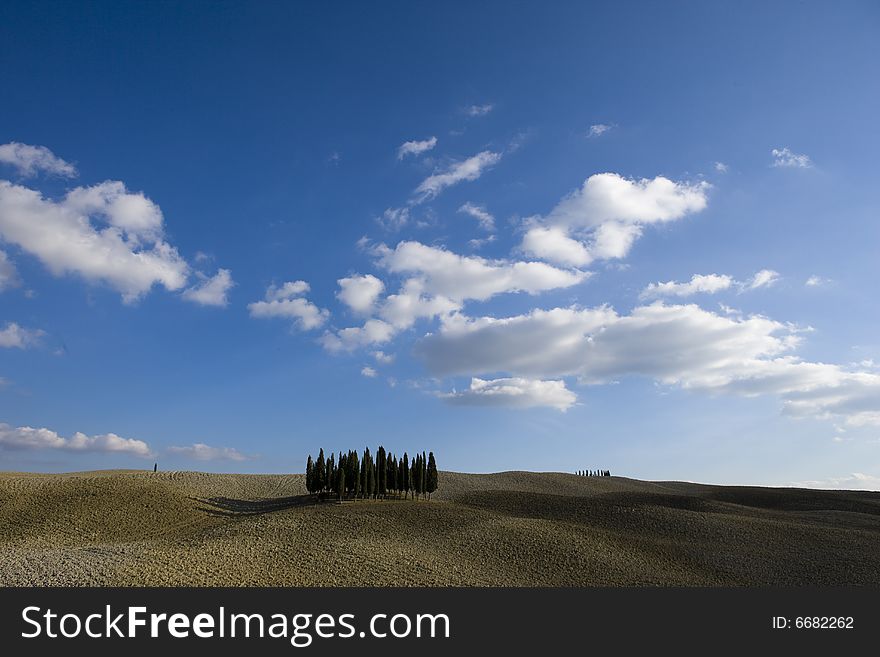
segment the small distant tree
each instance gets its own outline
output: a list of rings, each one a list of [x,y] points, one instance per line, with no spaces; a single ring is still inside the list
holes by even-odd
[[[346,479],[345,474],[345,470],[342,466],[337,469],[336,480],[336,491],[338,498],[340,501],[343,499],[345,492],[345,485]]]
[[[433,452],[429,452],[426,477],[426,489],[430,500],[430,495],[438,489],[438,473],[435,458]]]
[[[309,455],[307,460],[306,469],[306,488],[309,493],[313,493],[313,470],[314,466],[313,461],[311,455]]]
[[[386,452],[383,446],[379,446],[377,451],[376,472],[376,485],[377,495],[384,497],[387,486],[387,475]]]
[[[318,456],[314,464],[313,481],[314,488],[313,492],[319,493],[326,487],[326,463],[323,448],[321,448]]]
[[[404,492],[404,498],[406,499],[411,487],[412,481],[408,454],[405,451],[402,462],[402,488]]]

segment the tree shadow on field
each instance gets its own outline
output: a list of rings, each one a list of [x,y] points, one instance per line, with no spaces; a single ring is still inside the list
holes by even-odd
[[[298,495],[296,496],[250,500],[239,499],[224,497],[196,498],[197,501],[206,506],[202,510],[211,515],[225,517],[236,517],[258,515],[274,512],[295,507],[307,506],[315,504],[315,497],[308,495]]]

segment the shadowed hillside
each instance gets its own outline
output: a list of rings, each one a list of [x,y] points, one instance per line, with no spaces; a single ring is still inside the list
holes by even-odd
[[[710,486],[677,482],[647,482],[615,477],[580,477],[568,474],[513,472],[483,475],[443,472],[433,501],[394,500],[315,503],[305,490],[304,475],[247,475],[180,472],[103,471],[58,475],[0,473],[0,585],[538,585],[825,585],[880,584],[880,493]]]

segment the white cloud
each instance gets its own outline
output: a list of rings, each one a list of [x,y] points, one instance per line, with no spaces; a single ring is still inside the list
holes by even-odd
[[[162,215],[158,207],[140,193],[128,193],[121,182],[107,182],[93,187],[72,189],[60,202],[46,199],[37,191],[0,180],[0,237],[40,259],[56,277],[68,273],[78,274],[87,280],[105,282],[122,294],[125,301],[134,301],[158,283],[173,292],[185,286],[190,268],[174,248],[162,239]]]
[[[812,167],[812,162],[809,156],[802,154],[793,153],[787,146],[781,149],[772,149],[771,153],[774,159],[772,166],[786,168],[808,168]]]
[[[500,319],[485,317],[473,319],[456,314],[444,319],[439,332],[427,335],[416,347],[416,352],[435,376],[497,374],[535,378],[575,376],[584,384],[608,383],[630,376],[648,377],[666,385],[749,396],[771,394],[782,396],[784,413],[795,417],[838,418],[853,426],[880,424],[880,375],[868,372],[850,371],[832,364],[804,362],[789,353],[801,342],[797,328],[758,316],[747,317],[721,316],[692,305],[666,305],[659,303],[635,308],[630,315],[621,316],[606,306],[589,309],[559,308]]]
[[[640,298],[655,298],[665,296],[675,296],[684,297],[699,293],[712,294],[730,288],[734,282],[730,276],[726,275],[710,274],[706,275],[694,274],[688,283],[680,283],[673,281],[653,283],[648,285],[640,294]]]
[[[190,446],[174,446],[167,448],[169,453],[182,456],[186,458],[202,461],[224,460],[229,461],[244,461],[253,458],[243,454],[234,448],[228,447],[212,447],[203,443],[196,443]]]
[[[810,287],[820,287],[828,284],[831,282],[830,279],[823,278],[819,276],[815,275],[811,275],[805,282],[805,286]]]
[[[414,192],[418,195],[417,202],[421,202],[434,198],[444,189],[463,181],[472,181],[478,179],[484,171],[493,166],[501,159],[501,154],[489,151],[483,151],[465,160],[453,163],[444,171],[433,174],[421,182]]]
[[[493,111],[494,105],[490,104],[485,104],[483,105],[472,105],[466,108],[465,107],[465,112],[468,116],[475,117],[484,116]]]
[[[552,226],[551,227],[537,226],[528,230],[524,235],[521,246],[522,251],[548,261],[567,266],[582,266],[587,265],[592,261],[593,256],[588,248],[581,242],[569,237],[565,228]]]
[[[691,183],[675,182],[662,176],[651,179],[628,179],[614,173],[602,173],[590,176],[580,189],[574,191],[562,200],[547,217],[547,223],[573,227],[593,227],[613,221],[636,224],[646,224],[676,220],[705,208],[707,203],[706,195],[709,185],[705,182]]]
[[[562,199],[546,217],[532,217],[527,222],[528,228],[522,248],[525,252],[552,262],[569,265],[579,262],[584,264],[594,259],[620,258],[625,256],[646,225],[677,220],[689,214],[703,210],[707,204],[708,182],[693,183],[675,182],[662,176],[640,180],[628,179],[614,173],[603,173],[590,176],[581,187]],[[566,240],[579,242],[580,248]]]
[[[599,137],[600,136],[611,130],[613,126],[606,124],[594,124],[589,127],[588,135],[587,136],[591,138]]]
[[[375,276],[369,274],[365,275],[359,275],[338,279],[340,290],[336,295],[338,299],[344,303],[356,313],[369,314],[373,309],[377,300],[384,290],[384,283]]]
[[[195,274],[201,281],[195,285],[184,291],[182,296],[188,300],[201,305],[224,307],[228,305],[227,293],[235,284],[232,279],[230,270],[220,268],[213,277],[209,277],[199,272]]]
[[[375,309],[377,317],[370,320],[361,328],[353,327],[325,333],[320,342],[330,351],[348,351],[358,347],[387,342],[399,331],[409,328],[419,319],[443,317],[460,310],[465,302],[471,300],[484,301],[498,294],[521,292],[535,294],[552,289],[570,287],[587,279],[589,272],[561,270],[542,262],[512,262],[501,260],[490,260],[475,256],[462,256],[441,248],[428,246],[415,241],[402,241],[393,250],[384,244],[372,247],[372,253],[378,258],[377,264],[388,272],[407,275],[398,292],[387,296]]]
[[[0,292],[9,288],[18,286],[20,282],[17,271],[13,263],[4,251],[0,250]]]
[[[331,352],[351,351],[364,346],[386,343],[393,337],[396,331],[392,325],[382,320],[373,318],[366,321],[362,327],[352,327],[341,329],[335,332],[327,331],[319,340],[323,347]]]
[[[90,436],[77,432],[70,438],[64,438],[54,431],[44,428],[20,427],[16,428],[4,423],[0,423],[0,448],[8,450],[30,450],[53,449],[76,452],[124,453],[146,458],[154,455],[147,444],[140,440],[123,438],[113,433]]]
[[[445,297],[454,301],[475,300],[485,300],[499,293],[522,292],[533,294],[553,289],[570,287],[583,281],[590,275],[586,272],[562,270],[542,262],[491,260],[476,256],[462,256],[441,248],[429,246],[413,241],[401,241],[393,250],[383,244],[375,247],[374,252],[379,256],[378,265],[392,273],[412,274],[423,281],[423,293]]]
[[[382,351],[374,351],[373,355],[377,362],[383,364],[391,364],[394,360],[394,355],[386,353]]]
[[[74,166],[53,154],[48,148],[41,146],[35,146],[14,142],[0,145],[0,162],[14,167],[22,177],[30,177],[42,172],[63,177],[75,177],[77,173]]]
[[[467,244],[469,248],[476,250],[481,248],[487,244],[491,243],[496,241],[497,237],[493,234],[494,235],[489,235],[483,238],[476,238],[468,240]]]
[[[309,285],[304,281],[285,282],[280,288],[272,285],[266,291],[264,300],[250,303],[248,307],[251,317],[256,318],[286,318],[294,320],[296,326],[301,330],[309,330],[318,328],[326,322],[329,316],[329,310],[319,308],[314,304],[301,296],[310,290]]]
[[[817,480],[793,482],[789,485],[802,488],[853,490],[880,491],[880,477],[868,474],[856,472],[846,476],[831,478],[823,480]]]
[[[763,269],[756,273],[750,280],[743,284],[744,289],[751,290],[765,287],[769,287],[775,284],[779,279],[779,274],[775,271],[767,269]]]
[[[561,380],[540,380],[520,378],[505,378],[490,380],[472,378],[470,386],[467,390],[440,394],[439,396],[452,404],[478,406],[495,406],[519,408],[550,407],[564,412],[576,402],[577,398],[575,394],[566,388],[565,382]]]
[[[374,378],[378,375],[377,371],[373,368],[369,366],[364,366],[361,371],[361,375],[367,378]]]
[[[386,230],[393,231],[401,230],[409,221],[410,217],[410,209],[407,207],[401,207],[399,208],[388,208],[383,212],[382,216],[376,218],[377,223]]]
[[[25,349],[37,345],[45,332],[39,329],[30,329],[24,328],[14,322],[7,322],[4,328],[0,330],[0,348],[14,348]]]
[[[493,216],[482,206],[476,205],[470,202],[467,202],[460,206],[457,212],[467,214],[476,219],[484,230],[491,232],[495,230],[495,221]]]
[[[714,168],[717,172],[722,173],[727,173],[729,169],[728,165],[717,160],[714,164]]]
[[[418,155],[434,148],[437,143],[437,138],[433,136],[428,139],[419,141],[416,140],[404,142],[398,149],[397,157],[400,160],[409,155]]]

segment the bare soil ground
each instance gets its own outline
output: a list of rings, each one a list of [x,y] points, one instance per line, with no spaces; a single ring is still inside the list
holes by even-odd
[[[833,585],[878,585],[880,576],[880,493],[710,486],[677,482],[647,482],[621,478],[585,478],[567,474],[511,472],[487,475],[441,472],[439,490],[432,501],[391,500],[317,504],[305,493],[303,475],[248,475],[184,472],[103,471],[56,475],[0,472],[0,585],[203,585],[428,586]]]

